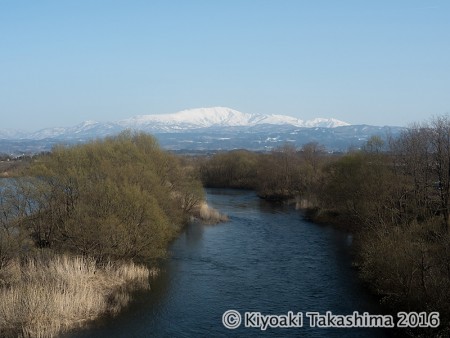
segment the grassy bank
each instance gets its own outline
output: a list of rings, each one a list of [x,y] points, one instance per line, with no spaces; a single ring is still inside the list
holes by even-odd
[[[80,327],[88,321],[93,319],[104,313],[116,313],[127,304],[130,298],[130,293],[133,289],[149,287],[148,281],[149,275],[156,273],[146,267],[137,265],[131,262],[119,262],[99,264],[93,259],[79,256],[60,255],[49,257],[33,257],[20,262],[16,259],[0,270],[0,337],[52,337],[63,331],[76,327]]]

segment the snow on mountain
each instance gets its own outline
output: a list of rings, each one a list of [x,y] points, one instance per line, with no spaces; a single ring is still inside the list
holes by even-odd
[[[182,125],[197,128],[216,126],[241,126],[248,125],[253,116],[253,115],[240,112],[232,109],[221,107],[216,107],[212,108],[204,108],[185,110],[173,114],[147,115],[136,116],[128,119],[117,122],[121,125],[129,127],[133,127],[150,124],[173,125]]]
[[[202,108],[186,110],[171,114],[153,115],[143,115],[137,116],[117,122],[121,126],[128,128],[150,127],[154,129],[160,128],[166,130],[170,129],[177,130],[216,127],[254,126],[263,124],[286,125],[292,125],[298,127],[334,127],[348,125],[348,123],[334,119],[329,119],[319,118],[312,120],[304,121],[294,117],[283,115],[275,115],[253,114],[244,113],[225,107],[214,107],[210,108]]]
[[[26,132],[20,130],[8,129],[0,129],[0,139],[6,139],[19,138],[24,136],[25,134],[26,136]]]
[[[240,112],[229,108],[219,107],[215,107],[213,108],[202,108],[186,110],[171,114],[151,115],[145,115],[137,116],[124,120],[118,122],[118,124],[128,128],[133,128],[145,126],[149,126],[155,128],[159,127],[163,128],[167,127],[171,129],[192,129],[225,126],[250,126],[259,122],[265,116],[258,114],[249,114]]]
[[[0,130],[0,139],[32,139],[36,140],[51,139],[78,139],[99,138],[115,134],[125,129],[141,130],[148,132],[157,133],[196,130],[202,128],[239,127],[244,127],[265,126],[269,129],[270,125],[304,127],[310,128],[319,127],[331,128],[349,125],[348,123],[330,118],[318,118],[311,120],[304,121],[294,117],[283,115],[272,115],[243,113],[226,107],[214,107],[210,108],[202,108],[186,110],[170,114],[148,115],[141,115],[114,122],[85,121],[75,126],[69,127],[47,128],[31,133],[16,132],[11,130]]]
[[[114,134],[119,132],[125,129],[115,123],[103,123],[95,121],[89,120],[81,123],[75,126],[71,127],[65,127],[49,128],[40,130],[31,134],[28,138],[33,139],[60,138],[98,138]]]
[[[333,128],[350,125],[349,123],[332,118],[316,118],[314,119],[308,120],[304,123],[303,127],[313,128],[317,127],[328,128]]]

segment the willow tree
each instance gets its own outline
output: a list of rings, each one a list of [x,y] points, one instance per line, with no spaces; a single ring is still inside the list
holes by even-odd
[[[57,250],[64,250],[91,255],[99,258],[108,257],[149,259],[164,255],[167,243],[178,230],[195,204],[204,198],[200,182],[183,170],[175,157],[161,150],[153,137],[142,133],[135,134],[126,132],[115,137],[90,142],[86,144],[69,147],[58,146],[48,155],[40,157],[31,168],[30,173],[35,179],[34,187],[40,198],[34,202],[33,213],[22,219],[22,224],[30,230],[37,246],[47,246]]]

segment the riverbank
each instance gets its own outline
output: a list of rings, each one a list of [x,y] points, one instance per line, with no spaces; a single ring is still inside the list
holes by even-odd
[[[166,256],[168,246],[189,219],[196,205],[204,200],[204,192],[200,182],[181,159],[161,149],[153,136],[127,131],[116,136],[71,146],[57,146],[49,153],[36,155],[19,177],[2,179],[0,183],[0,336],[21,336],[48,337],[108,312],[115,313],[128,302],[128,292],[135,288],[148,288],[149,269],[131,262],[153,262]]]
[[[430,326],[426,320],[420,325],[391,329],[393,336],[397,337],[450,337],[449,313],[450,313],[448,298],[450,288],[448,280],[448,269],[442,268],[442,260],[448,260],[449,234],[440,234],[441,224],[437,219],[431,220],[424,224],[413,222],[409,225],[392,229],[385,225],[380,224],[373,226],[359,222],[356,216],[344,212],[316,207],[302,209],[306,219],[316,224],[325,224],[351,233],[354,245],[352,264],[357,270],[360,279],[368,290],[377,298],[385,313],[395,317],[401,312],[414,314],[419,313],[428,315],[437,314],[440,324],[436,327]]]
[[[130,261],[110,261],[99,264],[94,258],[82,256],[71,256],[63,254],[43,253],[23,260],[15,259],[0,268],[0,337],[53,337],[75,328],[81,328],[93,320],[107,314],[117,315],[131,300],[131,293],[137,290],[146,290],[150,289],[149,278],[157,275],[157,270],[143,265],[138,265]],[[204,224],[214,224],[228,221],[228,216],[211,207],[205,202],[201,202],[193,214],[195,219]]]
[[[352,232],[354,235],[358,230],[358,223],[350,216],[335,210],[326,210],[321,208],[317,206],[311,206],[313,207],[300,208],[304,214],[304,217],[314,223],[319,224],[324,224],[331,225],[342,230]]]
[[[130,301],[130,293],[135,289],[149,289],[149,275],[156,275],[156,270],[129,262],[108,262],[100,264],[91,258],[79,256],[57,255],[46,257],[42,255],[21,261],[14,260],[0,270],[0,337],[53,337],[72,328],[81,327],[89,321],[107,313],[116,314]]]

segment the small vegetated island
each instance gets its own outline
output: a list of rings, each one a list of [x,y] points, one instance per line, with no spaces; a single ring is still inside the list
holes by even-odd
[[[153,137],[145,134],[125,132],[118,136],[71,147],[56,147],[51,153],[37,156],[19,177],[0,180],[0,337],[32,336],[46,337],[83,324],[105,312],[116,312],[129,301],[129,292],[134,288],[147,288],[150,274],[154,273],[151,263],[165,255],[167,246],[190,217],[199,211],[204,195],[203,189],[192,168],[181,164],[180,159],[161,150]]]

